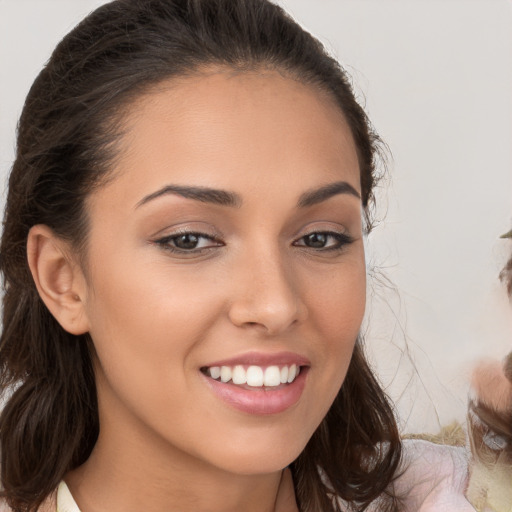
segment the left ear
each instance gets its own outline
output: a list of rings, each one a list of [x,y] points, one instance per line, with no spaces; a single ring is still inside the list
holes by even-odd
[[[67,332],[77,335],[83,334],[89,331],[89,322],[86,314],[84,302],[86,298],[86,282],[80,266],[72,259],[69,244],[59,237],[46,225],[36,225],[30,229],[27,241],[27,256],[30,269],[40,297],[58,322]]]

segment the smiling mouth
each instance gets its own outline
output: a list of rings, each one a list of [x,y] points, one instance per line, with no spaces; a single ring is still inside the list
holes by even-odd
[[[297,377],[300,373],[302,367],[295,364],[289,365],[274,365],[265,367],[254,365],[246,366],[242,365],[228,366],[219,366],[205,367],[201,368],[201,372],[215,381],[244,387],[245,389],[258,388],[278,389],[287,384],[291,384]]]

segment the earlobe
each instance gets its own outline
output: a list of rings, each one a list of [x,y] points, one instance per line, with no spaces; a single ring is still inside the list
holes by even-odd
[[[86,290],[84,276],[79,266],[71,258],[68,244],[56,235],[47,225],[36,225],[30,229],[27,241],[27,253],[28,263],[40,297],[58,322],[66,331],[76,335],[83,334],[89,330],[88,321],[84,305],[85,294]]]

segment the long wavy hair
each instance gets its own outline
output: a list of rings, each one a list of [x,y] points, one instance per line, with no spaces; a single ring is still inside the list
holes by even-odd
[[[1,473],[2,496],[15,512],[34,512],[69,470],[81,465],[89,456],[98,436],[99,424],[91,339],[88,335],[75,336],[63,330],[40,299],[27,264],[26,243],[29,229],[36,224],[45,224],[83,255],[87,247],[88,219],[84,199],[107,180],[116,156],[116,143],[122,135],[123,115],[130,103],[161,82],[195,72],[207,65],[219,65],[239,70],[274,69],[289,77],[329,93],[350,126],[359,159],[362,199],[368,231],[371,227],[371,211],[381,143],[355,97],[347,74],[316,40],[276,5],[265,0],[117,0],[97,8],[60,42],[28,94],[18,127],[17,150],[10,177],[0,250],[0,269],[3,275],[3,331],[0,342],[0,386],[5,404],[0,419]],[[298,506],[302,512],[362,511],[377,497],[387,496],[386,490],[396,472],[401,456],[400,438],[391,406],[368,365],[358,341],[344,383],[328,413],[299,457],[291,464]],[[394,497],[382,504],[382,510],[395,510]]]

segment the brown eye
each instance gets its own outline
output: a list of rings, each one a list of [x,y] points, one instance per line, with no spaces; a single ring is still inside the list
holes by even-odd
[[[194,253],[219,247],[224,244],[219,240],[210,235],[192,232],[184,233],[172,234],[155,241],[156,244],[164,249],[178,253]]]
[[[354,240],[348,235],[343,233],[331,232],[322,232],[313,232],[306,235],[297,240],[293,245],[300,247],[310,248],[315,250],[322,251],[341,250],[345,245],[349,244]]]
[[[199,241],[200,237],[195,234],[184,234],[178,236],[173,239],[174,245],[177,249],[189,250],[197,248]]]
[[[303,238],[306,246],[313,248],[321,248],[325,247],[328,241],[329,235],[325,233],[311,233]]]

